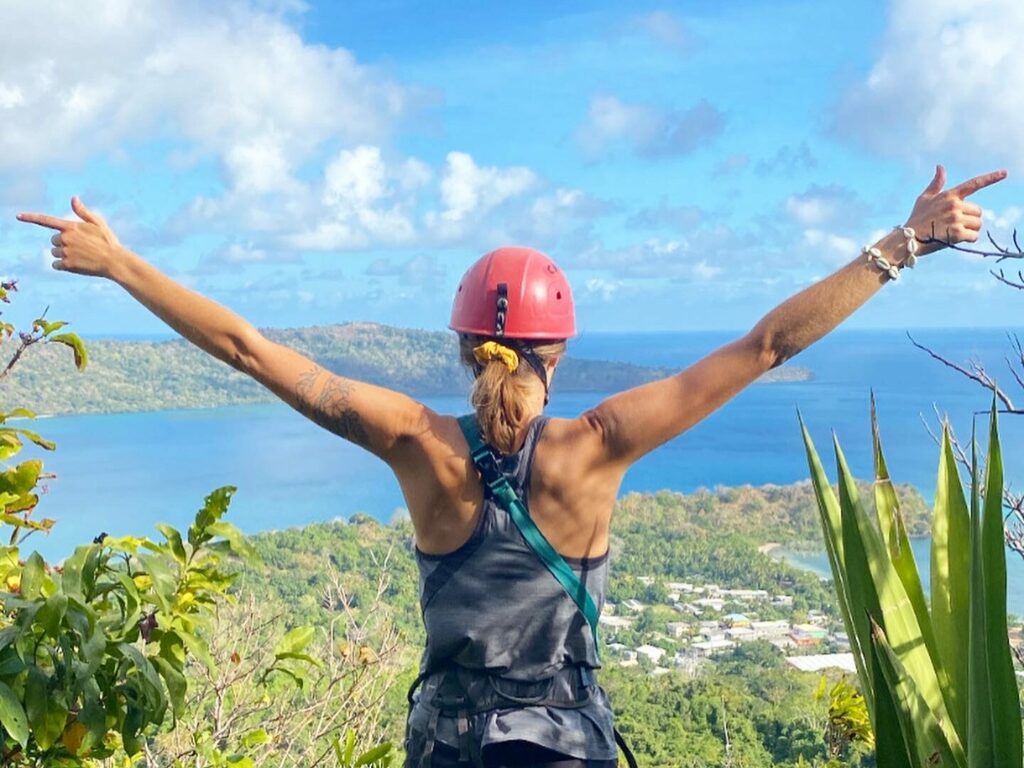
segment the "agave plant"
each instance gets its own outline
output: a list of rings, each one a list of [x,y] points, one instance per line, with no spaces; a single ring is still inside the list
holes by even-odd
[[[968,499],[959,476],[947,424],[942,437],[932,530],[930,601],[925,594],[881,447],[875,409],[872,401],[875,517],[865,510],[838,440],[834,440],[838,472],[838,498],[829,483],[805,424],[801,425],[836,591],[876,740],[878,765],[888,768],[1017,768],[1022,765],[1021,709],[1008,638],[1006,608],[1006,569],[1002,515],[1003,477],[995,405],[992,410],[984,483],[980,483],[976,450],[972,439],[972,473]]]

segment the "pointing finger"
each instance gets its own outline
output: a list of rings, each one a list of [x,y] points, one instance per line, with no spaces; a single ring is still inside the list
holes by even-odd
[[[57,230],[62,232],[74,226],[75,222],[44,214],[34,213],[21,213],[16,216],[19,221],[30,223]]]
[[[964,198],[986,187],[996,183],[1006,178],[1007,174],[1006,170],[1000,170],[978,176],[968,180],[954,187],[952,191],[962,198]]]

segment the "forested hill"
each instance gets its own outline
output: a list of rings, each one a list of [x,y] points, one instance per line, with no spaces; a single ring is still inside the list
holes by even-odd
[[[88,341],[89,368],[78,374],[68,371],[67,350],[35,347],[27,353],[5,383],[6,401],[46,414],[158,410],[265,402],[274,399],[268,391],[182,340],[158,342],[122,341]],[[267,337],[301,351],[332,372],[403,391],[416,397],[467,393],[471,378],[459,364],[456,340],[452,333],[402,329],[365,322],[304,328],[264,330]],[[568,358],[561,364],[554,386],[555,391],[617,391],[667,375],[672,371],[622,363]],[[764,382],[805,380],[811,377],[808,370],[786,365],[762,377]],[[15,344],[6,344],[9,355]]]

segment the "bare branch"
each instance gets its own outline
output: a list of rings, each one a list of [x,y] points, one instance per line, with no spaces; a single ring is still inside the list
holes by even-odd
[[[999,262],[1008,259],[1024,259],[1024,253],[1018,240],[1018,235],[1016,229],[1012,232],[1012,240],[1015,251],[1001,245],[993,238],[990,232],[986,232],[987,238],[995,250],[988,251],[961,245],[953,241],[948,230],[945,239],[937,237],[933,224],[931,236],[925,238],[917,237],[918,241],[924,244],[935,244],[958,251],[988,258],[994,258]]]
[[[970,364],[973,370],[969,370],[958,364],[949,360],[916,341],[911,334],[907,332],[908,337],[913,345],[944,365],[958,372],[992,392],[1003,404],[1008,413],[1024,413],[1016,408],[1009,397],[987,373],[982,365],[976,361]]]
[[[1017,273],[1018,277],[1018,281],[1015,281],[1011,278],[1005,276],[1004,270],[1000,269],[998,272],[989,270],[990,272],[998,281],[1018,290],[1024,290],[1024,272],[1019,270]]]

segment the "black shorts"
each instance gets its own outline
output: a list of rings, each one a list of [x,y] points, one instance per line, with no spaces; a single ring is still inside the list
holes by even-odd
[[[484,747],[482,755],[485,768],[615,768],[618,760],[589,760],[572,757],[523,741],[509,741]],[[436,741],[432,754],[431,764],[432,768],[471,768],[472,762],[459,760],[459,750]]]

